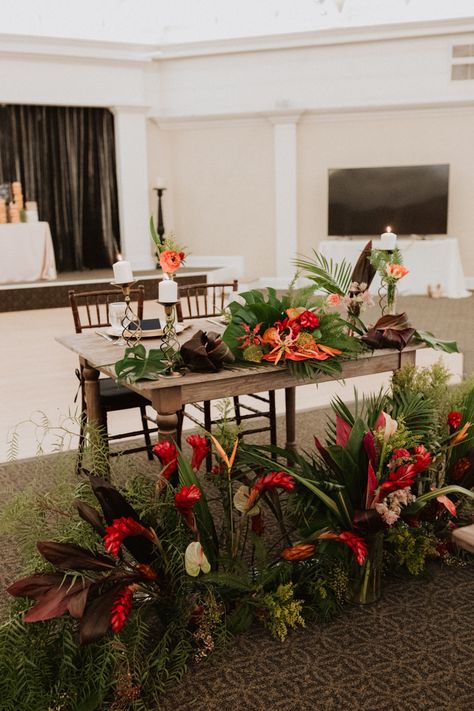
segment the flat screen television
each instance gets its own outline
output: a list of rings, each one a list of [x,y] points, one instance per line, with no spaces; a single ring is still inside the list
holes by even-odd
[[[447,234],[449,164],[394,167],[335,169],[329,169],[329,191],[328,236],[370,236],[382,234],[388,225],[397,235],[410,235]]]

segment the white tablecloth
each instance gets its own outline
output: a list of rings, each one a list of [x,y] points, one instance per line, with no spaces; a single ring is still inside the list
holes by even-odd
[[[472,295],[465,289],[465,280],[459,250],[458,241],[454,238],[438,238],[424,240],[398,239],[397,245],[402,254],[404,264],[410,273],[398,282],[398,294],[426,295],[430,286],[434,291],[440,284],[442,296],[450,298],[463,298]],[[320,243],[318,251],[327,258],[339,263],[344,258],[349,262],[354,265],[368,240],[350,240],[342,239],[325,240]],[[375,293],[380,283],[377,276],[370,291]],[[377,248],[379,240],[373,239],[373,247]]]
[[[49,225],[46,221],[36,223],[0,224],[0,283],[21,282],[29,282],[41,280],[53,280],[57,278],[54,250]]]

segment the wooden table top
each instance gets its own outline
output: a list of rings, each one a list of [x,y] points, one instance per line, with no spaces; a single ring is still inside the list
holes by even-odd
[[[154,401],[161,401],[166,391],[173,390],[175,397],[183,404],[231,396],[291,387],[304,384],[332,381],[335,377],[321,373],[310,379],[296,379],[284,365],[273,364],[250,366],[240,365],[227,366],[217,373],[187,373],[181,377],[163,377],[153,381],[142,381],[132,384],[124,383],[131,389]],[[93,329],[88,329],[82,333],[56,337],[57,341],[86,361],[94,368],[111,377],[115,377],[114,363],[123,357],[125,347],[120,347],[113,343],[108,342]],[[416,349],[423,346],[409,346],[402,352],[390,349],[382,349],[365,353],[356,359],[341,362],[341,373],[337,376],[338,380],[354,377],[397,370],[406,362],[413,362]],[[219,327],[210,323],[205,319],[192,320],[192,325],[179,335],[180,343],[186,342],[196,330],[210,331],[219,331]],[[140,341],[147,349],[160,347],[162,340],[148,338]]]

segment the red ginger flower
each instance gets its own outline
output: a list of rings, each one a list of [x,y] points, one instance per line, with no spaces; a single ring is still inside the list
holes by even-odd
[[[393,450],[391,459],[394,460],[402,459],[406,458],[410,458],[411,456],[410,452],[406,449],[404,448],[399,448],[394,450]]]
[[[180,490],[175,493],[175,506],[178,511],[185,519],[187,523],[191,525],[192,521],[192,509],[201,497],[201,490],[194,484],[187,486],[182,486]]]
[[[248,500],[248,510],[250,510],[254,505],[257,499],[264,490],[279,488],[288,491],[292,491],[295,486],[295,482],[292,476],[282,471],[277,472],[272,472],[259,478],[251,488]]]
[[[159,459],[163,467],[161,472],[161,476],[167,479],[176,471],[178,462],[176,445],[173,441],[166,440],[157,443],[154,447],[152,451]]]
[[[321,534],[318,538],[322,539],[337,540],[347,545],[353,552],[357,562],[361,566],[364,564],[368,551],[367,545],[364,539],[360,536],[350,531],[345,531],[339,534],[331,532]]]
[[[448,414],[447,419],[447,421],[450,428],[452,432],[459,428],[460,425],[462,421],[462,415],[460,412],[456,411],[452,411]]]
[[[305,310],[299,317],[298,321],[303,328],[313,329],[317,328],[319,324],[319,320],[318,316],[309,310]]]
[[[198,471],[203,461],[211,449],[208,439],[204,436],[194,434],[187,437],[186,442],[193,448],[193,452],[191,466],[194,471]]]
[[[132,604],[134,585],[129,585],[119,592],[112,605],[110,617],[110,624],[114,633],[119,633],[123,628],[130,613],[132,608]]]
[[[105,549],[114,556],[118,556],[123,540],[128,537],[141,535],[153,541],[151,531],[143,526],[135,520],[129,517],[122,517],[113,520],[112,524],[107,527],[104,539]]]
[[[416,469],[414,464],[405,464],[390,472],[387,479],[378,489],[374,502],[375,503],[381,502],[385,498],[392,492],[411,486],[414,482],[418,472]]]
[[[427,469],[431,462],[431,455],[426,449],[423,445],[418,445],[413,448],[414,458],[415,456],[414,465],[417,474]]]

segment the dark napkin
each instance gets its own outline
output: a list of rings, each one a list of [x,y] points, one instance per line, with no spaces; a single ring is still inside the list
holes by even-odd
[[[235,359],[227,344],[225,344],[220,335],[214,332],[204,332],[200,329],[187,341],[181,347],[181,356],[185,364],[191,371],[200,372],[216,372],[222,368],[225,363],[233,363]]]

